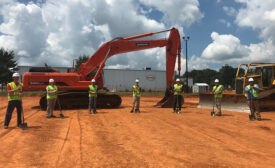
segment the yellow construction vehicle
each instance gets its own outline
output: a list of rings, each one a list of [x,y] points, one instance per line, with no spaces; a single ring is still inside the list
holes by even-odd
[[[245,112],[249,112],[249,108],[246,102],[246,99],[244,95],[245,91],[245,86],[248,85],[248,79],[252,77],[254,79],[255,83],[259,85],[260,89],[259,91],[259,95],[261,111],[275,110],[275,63],[252,63],[248,64],[240,64],[237,71],[235,81],[235,92],[225,91],[223,93],[222,106],[222,110],[232,111]],[[203,93],[199,95],[200,99],[198,107],[201,108],[212,108],[214,103],[213,100],[213,93]]]

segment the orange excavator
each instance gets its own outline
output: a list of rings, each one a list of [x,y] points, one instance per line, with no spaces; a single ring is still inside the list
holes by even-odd
[[[74,108],[88,108],[88,103],[87,99],[88,95],[88,87],[91,83],[91,79],[95,79],[99,89],[103,89],[104,84],[103,83],[102,69],[104,68],[106,60],[113,55],[158,47],[166,47],[166,82],[168,87],[173,81],[176,60],[178,57],[178,71],[181,71],[180,61],[181,47],[180,34],[176,28],[172,28],[168,30],[153,33],[151,32],[144,34],[123,38],[117,38],[111,41],[105,43],[84,63],[80,66],[77,72],[70,72],[66,73],[56,72],[44,72],[46,71],[24,73],[23,78],[24,91],[44,91],[50,78],[54,79],[56,84],[61,92],[58,95],[60,104],[63,109]],[[97,106],[100,108],[116,108],[120,106],[122,100],[119,95],[106,93],[100,93],[98,96]],[[168,38],[156,39],[153,40],[139,39],[165,32],[170,32]],[[171,100],[170,95],[168,94],[157,104],[161,107],[167,106],[167,101]],[[46,97],[45,95],[40,98],[40,105],[41,109],[46,109]],[[93,77],[92,72],[96,72]]]

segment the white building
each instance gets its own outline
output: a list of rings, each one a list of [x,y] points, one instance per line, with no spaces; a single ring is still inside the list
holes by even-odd
[[[133,70],[109,69],[105,69],[103,70],[103,74],[104,86],[106,87],[111,91],[124,91],[128,90],[128,91],[132,90],[132,87],[135,83],[135,79],[139,79],[140,86],[145,90],[147,91],[151,90],[152,91],[165,91],[166,87],[166,71],[148,70]]]
[[[192,88],[193,93],[205,93],[209,92],[209,85],[205,83],[195,83]]]

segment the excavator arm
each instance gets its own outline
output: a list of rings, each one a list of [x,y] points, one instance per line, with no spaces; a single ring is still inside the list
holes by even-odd
[[[175,66],[176,59],[178,55],[178,69],[180,72],[180,63],[181,45],[180,36],[178,30],[174,28],[160,32],[152,33],[148,33],[140,35],[128,37],[126,38],[122,38],[105,43],[90,57],[88,61],[82,64],[79,69],[78,72],[81,77],[81,80],[89,80],[88,75],[92,72],[97,68],[98,68],[96,75],[92,78],[97,79],[105,65],[105,61],[112,56],[118,54],[147,49],[159,47],[166,47],[166,75],[167,87],[169,86],[169,82],[172,81],[173,77]],[[141,38],[151,36],[160,33],[167,32],[165,31],[170,31],[168,39],[164,38],[165,39],[147,40],[136,40]]]

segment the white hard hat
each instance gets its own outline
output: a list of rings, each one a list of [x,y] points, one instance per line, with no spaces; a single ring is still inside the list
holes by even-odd
[[[19,77],[20,76],[19,73],[13,73],[12,77]]]
[[[215,83],[218,83],[219,81],[219,79],[215,79]]]
[[[95,79],[92,79],[91,82],[95,82]]]
[[[181,80],[178,78],[177,77],[176,82],[179,82]]]
[[[139,80],[137,78],[135,82],[139,82]]]
[[[248,78],[250,79],[247,81],[252,82],[254,81],[253,78]]]
[[[49,83],[53,83],[54,81],[54,79],[49,79]]]

